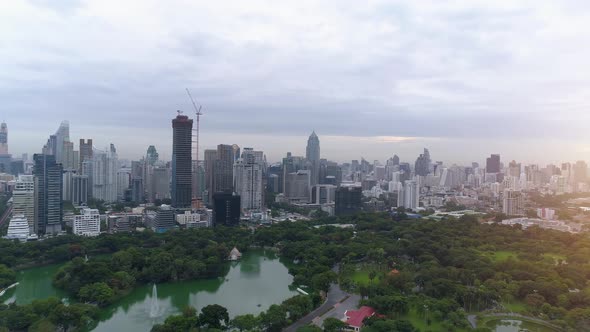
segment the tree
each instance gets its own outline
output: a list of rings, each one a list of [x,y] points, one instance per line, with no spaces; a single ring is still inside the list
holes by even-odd
[[[302,327],[301,327],[296,330],[296,332],[322,332],[322,329],[314,325],[307,325]]]
[[[92,283],[81,288],[78,294],[79,299],[85,302],[96,303],[101,306],[110,303],[114,295],[113,291],[106,283],[102,282]]]
[[[248,331],[253,329],[257,326],[258,322],[258,321],[257,317],[251,314],[247,314],[245,315],[239,315],[234,318],[231,322],[231,326],[237,329],[241,332],[242,331]]]
[[[335,318],[329,317],[324,320],[323,327],[325,332],[338,332],[342,331],[347,327],[346,323],[340,320]]]
[[[15,283],[16,279],[16,273],[5,265],[4,264],[0,264],[0,288],[3,288],[12,284]]]
[[[201,313],[199,316],[199,321],[201,325],[211,328],[216,328],[220,329],[229,322],[229,316],[228,312],[226,308],[217,304],[209,305],[201,309]]]
[[[286,318],[286,310],[282,307],[278,305],[271,305],[269,309],[264,313],[261,314],[261,321],[263,326],[264,326],[266,331],[272,332],[276,332],[281,331],[284,326],[286,326],[287,321]]]

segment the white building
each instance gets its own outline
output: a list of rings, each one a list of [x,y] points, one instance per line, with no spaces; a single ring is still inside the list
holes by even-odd
[[[211,227],[212,214],[212,210],[206,210],[198,212],[185,211],[184,214],[180,214],[176,215],[176,221],[178,224],[187,228],[196,228]]]
[[[245,148],[241,158],[234,163],[233,169],[233,180],[235,193],[240,196],[241,204],[241,208],[244,210],[258,210],[262,209],[263,201],[263,184],[262,180],[263,176],[263,160],[261,151],[254,151],[251,149]]]
[[[398,192],[398,206],[402,206],[407,209],[411,209],[414,210],[419,207],[419,189],[418,182],[414,180],[407,180],[404,184],[402,189]]]
[[[7,234],[4,238],[9,239],[17,239],[22,242],[25,242],[29,236],[30,232],[29,228],[29,224],[25,216],[21,214],[17,215],[13,215],[11,219],[8,227]]]
[[[23,215],[29,224],[29,230],[31,234],[35,234],[35,214],[34,175],[19,175],[14,188],[12,196],[13,203],[12,216]]]
[[[555,219],[555,215],[556,213],[554,209],[544,208],[538,208],[537,211],[537,216],[542,219],[548,220],[552,220]]]
[[[113,144],[111,144],[110,150],[106,152],[100,151],[94,151],[92,159],[92,194],[93,198],[103,200],[106,202],[115,202],[117,199],[117,181],[118,161],[116,151]]]
[[[82,215],[74,215],[73,226],[73,233],[77,235],[88,236],[98,236],[100,233],[100,215],[97,209],[86,208],[82,210]]]

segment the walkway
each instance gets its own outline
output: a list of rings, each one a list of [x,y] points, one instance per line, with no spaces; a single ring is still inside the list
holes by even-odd
[[[341,289],[338,284],[332,284],[328,293],[326,301],[319,307],[290,326],[282,330],[285,332],[294,332],[300,327],[306,326],[311,323],[317,318],[332,310],[335,305],[349,296],[349,294]]]

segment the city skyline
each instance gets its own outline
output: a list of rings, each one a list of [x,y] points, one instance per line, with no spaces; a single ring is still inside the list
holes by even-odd
[[[59,119],[68,119],[72,124],[72,138],[92,136],[99,148],[115,142],[123,158],[135,159],[146,150],[141,141],[168,141],[167,121],[177,108],[190,115],[192,108],[184,89],[190,88],[198,103],[203,105],[202,149],[213,148],[220,142],[264,149],[271,160],[279,160],[284,151],[266,144],[270,137],[302,156],[304,152],[300,142],[314,129],[322,139],[323,150],[330,159],[342,161],[361,157],[356,151],[364,151],[368,160],[394,153],[411,160],[426,146],[435,151],[434,160],[465,163],[495,152],[513,159],[543,163],[590,158],[589,136],[583,125],[589,121],[585,101],[590,84],[586,64],[590,48],[579,33],[587,24],[590,7],[581,2],[552,3],[525,2],[496,4],[483,1],[444,4],[437,1],[396,3],[373,1],[360,9],[345,1],[334,2],[273,4],[263,1],[247,4],[169,3],[90,1],[50,2],[26,1],[0,3],[0,35],[4,43],[0,64],[5,68],[0,85],[3,103],[2,116],[9,125],[12,153],[35,152]],[[170,159],[170,146],[157,146],[165,159]]]

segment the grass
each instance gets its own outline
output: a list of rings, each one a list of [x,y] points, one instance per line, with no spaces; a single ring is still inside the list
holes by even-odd
[[[506,310],[511,311],[509,312],[523,313],[526,309],[526,304],[522,302],[518,301],[512,301],[510,302],[503,302],[502,304]]]
[[[371,281],[369,277],[369,274],[371,270],[358,270],[360,271],[356,271],[352,274],[351,279],[359,285],[367,285],[371,284]],[[374,283],[378,283],[379,279],[378,272],[372,282]]]
[[[501,250],[499,251],[489,252],[485,252],[484,255],[489,258],[494,262],[498,262],[507,260],[510,258],[517,260],[518,260],[517,253],[512,251]]]
[[[430,325],[427,324],[427,319],[421,316],[417,313],[415,309],[411,309],[406,315],[400,317],[400,319],[404,319],[410,322],[416,328],[421,331],[444,332],[448,331],[442,326],[442,321],[438,321],[432,320]],[[471,329],[455,329],[456,332],[463,332],[468,331]]]

